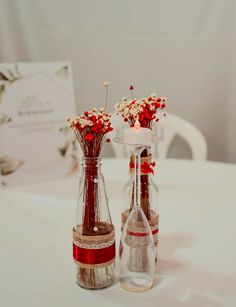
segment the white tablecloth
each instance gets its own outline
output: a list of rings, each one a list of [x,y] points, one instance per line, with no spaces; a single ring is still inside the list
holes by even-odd
[[[71,239],[75,213],[78,184],[78,178],[68,178],[63,180],[13,188],[0,191],[0,306],[38,306],[42,307],[65,306],[120,306],[158,306],[163,307],[194,306],[198,307],[207,306],[236,306],[236,231],[235,227],[236,215],[236,165],[207,162],[196,162],[180,160],[168,160],[158,162],[155,173],[161,196],[160,215],[160,244],[156,286],[145,293],[129,293],[120,288],[118,281],[112,286],[104,290],[90,291],[80,288],[75,282],[75,275],[72,254]],[[115,236],[119,241],[120,213],[122,209],[122,187],[128,177],[126,160],[103,159],[103,168],[110,200],[110,209],[117,232]]]

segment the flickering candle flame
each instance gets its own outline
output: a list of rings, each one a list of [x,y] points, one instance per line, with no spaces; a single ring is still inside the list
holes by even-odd
[[[152,139],[151,130],[152,129],[142,127],[138,119],[135,122],[133,127],[130,127],[124,128],[123,139],[124,143],[128,144],[132,144],[147,145],[151,144]]]
[[[139,120],[136,120],[134,126],[135,129],[138,130],[139,130],[141,126],[140,125],[140,124]]]

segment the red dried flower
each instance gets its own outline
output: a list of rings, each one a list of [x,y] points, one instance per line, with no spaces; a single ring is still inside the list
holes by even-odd
[[[99,109],[94,108],[90,111],[85,111],[82,115],[77,115],[75,119],[68,121],[68,126],[73,129],[77,137],[84,155],[84,156],[89,157],[98,157],[100,153],[102,146],[106,140],[105,135],[109,132],[113,130],[110,119],[111,119],[111,114],[105,113],[103,108]]]
[[[89,133],[87,133],[85,137],[85,140],[89,141],[93,140],[94,137],[93,134]]]
[[[141,127],[144,127],[152,129],[158,120],[158,110],[166,108],[166,98],[158,97],[154,94],[151,95],[147,98],[140,99],[138,100],[133,98],[133,93],[132,91],[134,87],[131,85],[130,87],[132,99],[128,100],[123,100],[115,106],[117,113],[123,117],[125,122],[128,122],[131,127],[133,127],[137,117],[140,123]]]
[[[132,84],[129,88],[129,90],[132,90],[130,91],[134,90],[134,86]]]

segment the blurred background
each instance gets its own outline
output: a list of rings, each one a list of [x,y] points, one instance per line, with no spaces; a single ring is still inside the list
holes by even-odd
[[[104,104],[104,80],[110,80],[109,111],[113,112],[113,105],[123,96],[129,97],[129,85],[133,84],[135,88],[134,95],[141,98],[154,92],[168,98],[168,111],[184,118],[196,125],[206,137],[208,148],[208,159],[236,163],[236,123],[235,119],[236,107],[236,39],[236,0],[200,0],[196,1],[182,0],[148,0],[144,1],[134,0],[98,0],[0,0],[0,62],[11,62],[24,61],[28,62],[55,61],[68,61],[72,62],[77,110],[81,112],[93,106],[100,106]],[[169,152],[171,157],[182,155],[187,158],[189,154],[187,146],[179,139],[176,148]]]

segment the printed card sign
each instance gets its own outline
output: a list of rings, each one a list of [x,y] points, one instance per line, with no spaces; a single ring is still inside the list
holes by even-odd
[[[65,119],[69,115],[75,115],[75,107],[70,63],[18,63],[16,64],[0,64],[0,160],[1,180],[6,186],[11,186],[55,179],[60,178],[73,172],[77,166],[76,151],[75,145],[72,140],[73,137],[67,128]]]

